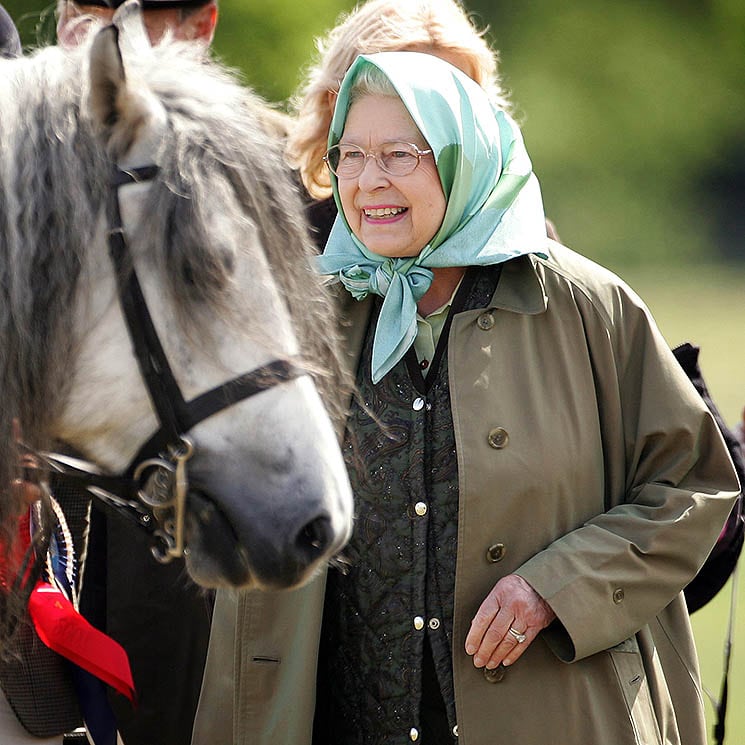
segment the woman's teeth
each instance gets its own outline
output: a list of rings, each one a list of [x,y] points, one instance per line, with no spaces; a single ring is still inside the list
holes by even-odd
[[[397,215],[402,213],[407,209],[402,207],[383,207],[385,208],[365,209],[363,211],[366,217],[384,217]]]

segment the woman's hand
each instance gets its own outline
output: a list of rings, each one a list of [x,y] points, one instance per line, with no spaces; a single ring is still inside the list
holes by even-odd
[[[495,668],[501,664],[507,666],[513,664],[533,641],[539,632],[554,620],[555,615],[549,606],[523,578],[513,574],[499,580],[480,607],[472,621],[465,645],[466,653],[472,655],[475,667]]]

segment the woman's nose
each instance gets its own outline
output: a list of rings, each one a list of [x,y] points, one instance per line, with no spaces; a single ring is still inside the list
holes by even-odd
[[[358,182],[360,190],[369,191],[379,187],[385,185],[389,182],[388,174],[382,169],[377,159],[371,152],[366,155],[364,166],[362,171],[358,177]]]

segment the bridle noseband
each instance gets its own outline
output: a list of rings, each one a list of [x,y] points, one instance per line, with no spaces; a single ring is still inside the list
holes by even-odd
[[[156,537],[162,545],[152,547],[153,555],[163,563],[184,555],[185,546],[184,527],[188,482],[187,463],[194,453],[194,445],[187,435],[194,426],[211,416],[245,399],[282,383],[307,374],[306,370],[290,359],[277,359],[214,388],[189,401],[185,400],[173,373],[159,338],[141,288],[122,223],[119,193],[120,186],[154,180],[159,171],[158,166],[152,165],[124,171],[115,165],[107,203],[108,247],[117,280],[118,295],[140,372],[161,426],[140,449],[122,475],[106,476],[94,464],[54,453],[37,453],[51,471],[52,479],[84,487],[94,496],[134,519]]]

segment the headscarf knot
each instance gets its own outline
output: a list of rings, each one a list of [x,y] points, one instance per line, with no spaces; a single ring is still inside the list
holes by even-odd
[[[341,282],[350,294],[357,300],[362,300],[371,293],[385,297],[389,291],[394,280],[400,281],[407,286],[402,292],[409,293],[416,304],[430,287],[433,277],[433,272],[425,267],[415,265],[413,259],[397,259],[387,258],[380,264],[374,264],[364,267],[358,264],[340,269],[338,275]]]

